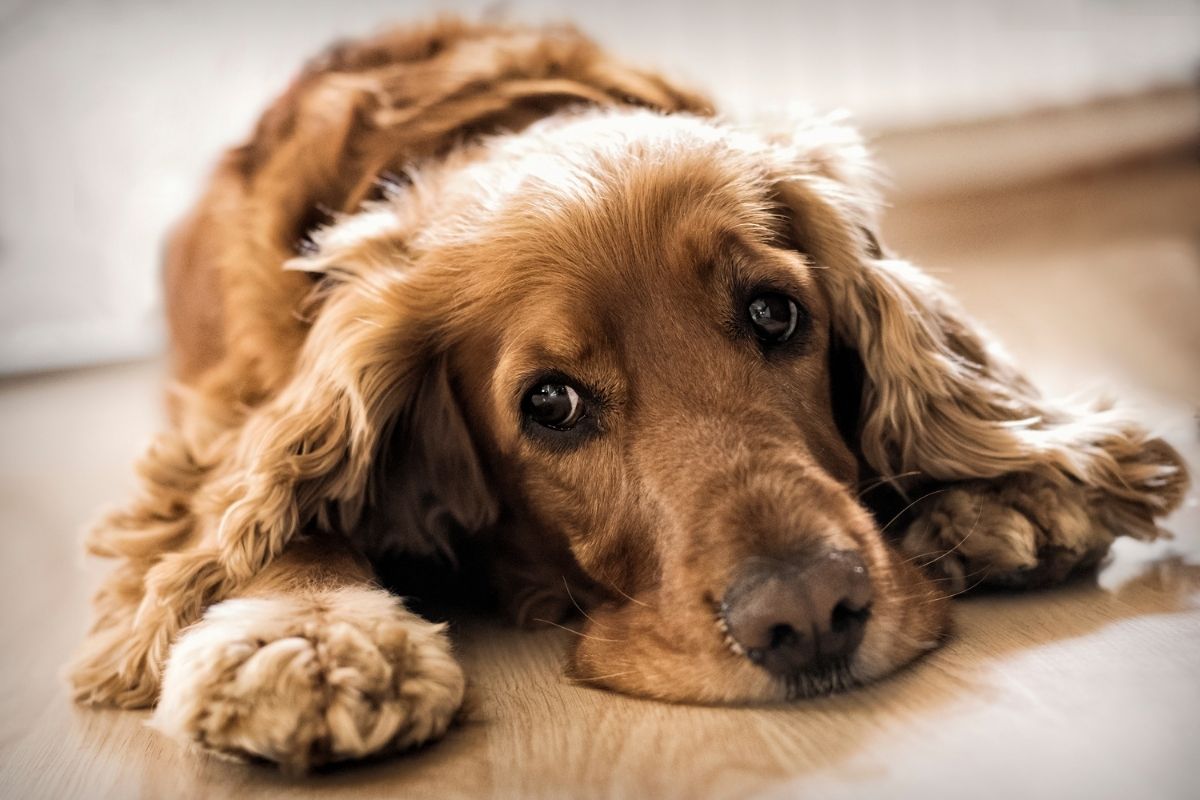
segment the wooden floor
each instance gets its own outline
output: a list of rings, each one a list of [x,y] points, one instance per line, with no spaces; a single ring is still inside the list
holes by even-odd
[[[1200,798],[1200,513],[1195,498],[1166,525],[1177,538],[1150,545],[1122,541],[1099,578],[1044,593],[967,598],[958,603],[956,636],[947,647],[891,680],[848,695],[783,707],[743,709],[680,707],[630,699],[572,685],[559,676],[563,632],[518,633],[479,621],[458,624],[455,635],[473,683],[471,717],[442,742],[405,757],[290,780],[265,767],[232,764],[185,752],[143,726],[144,714],[83,710],[69,704],[58,671],[86,625],[86,598],[105,565],[82,562],[77,532],[97,507],[122,497],[132,483],[128,466],[157,423],[158,364],[142,364],[10,381],[0,392],[0,798],[381,797],[643,797]],[[1049,390],[1107,389],[1139,405],[1143,415],[1200,465],[1200,171],[1193,161],[1162,161],[1006,194],[905,206],[888,217],[889,242],[957,288],[967,307],[1001,336]]]

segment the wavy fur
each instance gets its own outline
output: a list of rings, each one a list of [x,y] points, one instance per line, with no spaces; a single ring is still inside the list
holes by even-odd
[[[445,636],[377,587],[372,563],[387,555],[454,557],[460,539],[474,541],[507,607],[554,616],[584,603],[590,611],[568,671],[581,681],[668,700],[715,702],[780,699],[878,678],[935,646],[946,630],[945,592],[911,563],[915,558],[959,581],[981,565],[992,582],[1021,585],[1052,581],[1095,563],[1116,535],[1153,538],[1156,519],[1180,504],[1188,477],[1178,453],[1116,410],[1046,401],[929,276],[877,247],[875,180],[861,140],[841,121],[812,117],[785,131],[745,130],[713,118],[707,101],[656,76],[618,63],[572,30],[474,26],[450,20],[337,46],[312,62],[262,118],[249,142],[225,154],[197,208],[173,236],[166,266],[176,383],[170,395],[172,422],[140,462],[142,493],[91,531],[89,550],[121,561],[95,598],[96,619],[71,671],[77,700],[130,707],[159,706],[158,727],[223,754],[265,756],[293,769],[408,746],[444,732],[462,701],[462,677]],[[875,600],[862,646],[839,673],[776,680],[728,646],[718,603],[739,562],[762,555],[797,560],[825,548],[856,551],[869,569]],[[785,360],[744,356],[745,341],[720,328],[687,325],[726,314],[728,287],[765,280],[788,282],[813,319],[806,347]],[[514,408],[526,384],[548,369],[583,373],[603,402],[597,429],[617,443],[586,451],[535,445]],[[861,478],[941,494],[921,508],[896,548],[854,491]],[[841,365],[862,366],[850,408],[835,409]],[[671,403],[637,401],[641,385],[672,387]],[[988,527],[962,548],[974,507]],[[335,673],[347,691],[317,696]]]

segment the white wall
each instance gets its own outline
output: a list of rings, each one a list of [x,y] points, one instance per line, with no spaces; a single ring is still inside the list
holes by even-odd
[[[164,229],[185,210],[219,149],[245,135],[262,105],[284,86],[298,62],[336,36],[368,31],[387,21],[417,18],[438,9],[477,11],[498,5],[493,2],[246,0],[0,0],[0,373],[127,359],[157,351],[162,345],[156,262]],[[627,58],[667,70],[714,94],[725,108],[744,114],[799,101],[822,108],[845,107],[874,129],[1003,114],[1193,80],[1200,60],[1200,0],[867,0],[767,2],[668,1],[557,3],[546,0],[513,0],[502,5],[511,20],[570,19]]]

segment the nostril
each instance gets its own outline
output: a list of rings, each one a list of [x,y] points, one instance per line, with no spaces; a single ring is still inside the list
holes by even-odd
[[[770,628],[767,649],[776,649],[793,645],[798,641],[798,635],[795,629],[789,624],[781,623]]]
[[[834,607],[831,617],[831,631],[837,634],[846,633],[865,624],[871,613],[870,605],[859,608],[854,607],[845,601],[841,601]]]

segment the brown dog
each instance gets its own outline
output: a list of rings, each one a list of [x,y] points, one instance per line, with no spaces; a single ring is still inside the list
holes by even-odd
[[[947,626],[946,595],[979,582],[1025,585],[1055,581],[1103,556],[1114,536],[1154,537],[1154,519],[1179,503],[1187,478],[1176,452],[1109,409],[1071,409],[1042,399],[922,272],[879,251],[869,165],[856,134],[829,120],[807,119],[788,131],[747,131],[715,119],[703,98],[612,60],[571,30],[521,30],[446,22],[341,46],[312,63],[262,119],[250,142],[225,155],[202,202],[174,237],[166,267],[176,375],[172,424],[143,460],[144,494],[93,532],[91,550],[123,560],[97,598],[98,619],[72,672],[78,700],[132,707],[155,705],[159,728],[217,751],[266,757],[293,768],[406,747],[442,734],[460,707],[465,681],[440,627],[418,618],[376,583],[372,564],[482,549],[492,583],[518,618],[557,619],[585,596],[592,605],[568,667],[575,678],[617,690],[683,702],[777,701],[880,678],[937,645]],[[864,504],[882,483],[912,506],[902,518]]]

